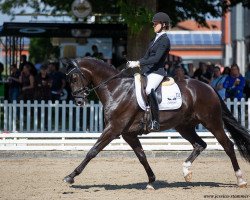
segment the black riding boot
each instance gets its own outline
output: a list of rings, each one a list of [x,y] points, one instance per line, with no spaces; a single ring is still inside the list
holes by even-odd
[[[150,94],[148,96],[149,103],[151,111],[152,117],[152,122],[149,128],[150,131],[158,131],[160,130],[159,117],[159,109],[157,100],[156,95],[154,90],[152,89]]]

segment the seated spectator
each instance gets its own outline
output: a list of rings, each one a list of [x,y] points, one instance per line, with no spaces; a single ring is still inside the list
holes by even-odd
[[[9,99],[12,103],[13,100],[18,100],[18,98],[20,94],[20,87],[19,78],[21,74],[19,70],[18,71],[17,66],[16,64],[12,64],[10,67],[11,75],[10,73],[9,82]]]
[[[243,99],[243,90],[245,85],[245,81],[244,77],[240,74],[240,72],[239,68],[237,64],[233,64],[231,67],[230,71],[230,75],[226,77],[226,79],[223,85],[223,86],[226,90],[225,97],[228,98],[232,99],[237,98],[239,101],[242,97]]]
[[[225,97],[225,93],[226,91],[224,87],[223,88],[223,84],[227,76],[228,75],[222,75],[219,67],[217,66],[215,66],[213,72],[213,78],[210,84],[218,93],[224,101]]]
[[[57,62],[50,62],[48,66],[49,70],[49,75],[51,82],[50,84],[51,86],[50,90],[51,94],[51,98],[53,101],[58,100],[60,100],[60,98],[63,93],[63,89],[64,89],[66,85],[66,81],[65,74],[59,71],[59,63]]]
[[[40,71],[36,77],[36,84],[35,99],[38,100],[50,100],[51,98],[50,85],[50,81],[51,81],[49,77],[48,70],[47,72],[48,68],[47,65],[42,65],[40,69]]]

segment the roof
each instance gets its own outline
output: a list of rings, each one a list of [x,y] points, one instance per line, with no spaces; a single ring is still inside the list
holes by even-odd
[[[118,24],[96,24],[74,23],[60,23],[54,22],[46,23],[26,22],[28,23],[18,22],[5,22],[0,28],[0,36],[7,36],[30,37],[74,37],[78,38],[85,37],[127,37],[127,29],[126,25]]]
[[[185,45],[183,46],[192,45],[204,45],[208,46],[221,45],[222,41],[221,38],[222,34],[221,31],[169,31],[167,34],[170,40],[172,46],[173,45]]]
[[[179,22],[174,28],[173,26],[173,30],[182,30],[199,31],[207,31],[212,30],[217,31],[221,30],[221,20],[208,20],[207,23],[209,27],[205,27],[197,23],[196,21],[192,20],[187,20],[185,21]]]

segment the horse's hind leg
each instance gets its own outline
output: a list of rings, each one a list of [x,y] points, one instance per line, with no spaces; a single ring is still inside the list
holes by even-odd
[[[247,182],[244,180],[242,176],[243,176],[241,171],[237,160],[236,157],[234,149],[234,145],[232,141],[228,138],[221,124],[219,128],[215,126],[214,128],[207,128],[208,130],[212,132],[212,133],[224,149],[226,153],[229,157],[233,166],[237,180],[238,186],[241,187],[245,187],[247,186]]]
[[[149,181],[147,187],[147,189],[154,189],[153,184],[153,183],[155,180],[155,176],[148,162],[145,154],[141,144],[137,136],[138,135],[127,134],[123,134],[125,135],[122,135],[124,139],[131,147],[134,151],[140,162],[143,166],[146,171],[147,175],[148,175]]]
[[[185,126],[180,126],[182,127],[177,127],[176,130],[180,133],[183,138],[189,141],[192,145],[194,149],[193,150],[189,157],[187,158],[183,164],[183,175],[186,181],[186,182],[190,182],[192,178],[192,171],[188,170],[191,168],[191,165],[194,161],[199,155],[207,146],[207,145],[197,134],[195,130],[195,127]]]

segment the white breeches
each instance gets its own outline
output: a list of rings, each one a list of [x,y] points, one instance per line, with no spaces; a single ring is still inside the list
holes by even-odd
[[[154,89],[155,90],[159,85],[162,80],[163,80],[164,76],[158,74],[152,73],[148,75],[147,78],[146,94],[148,95],[150,94],[152,89]]]

